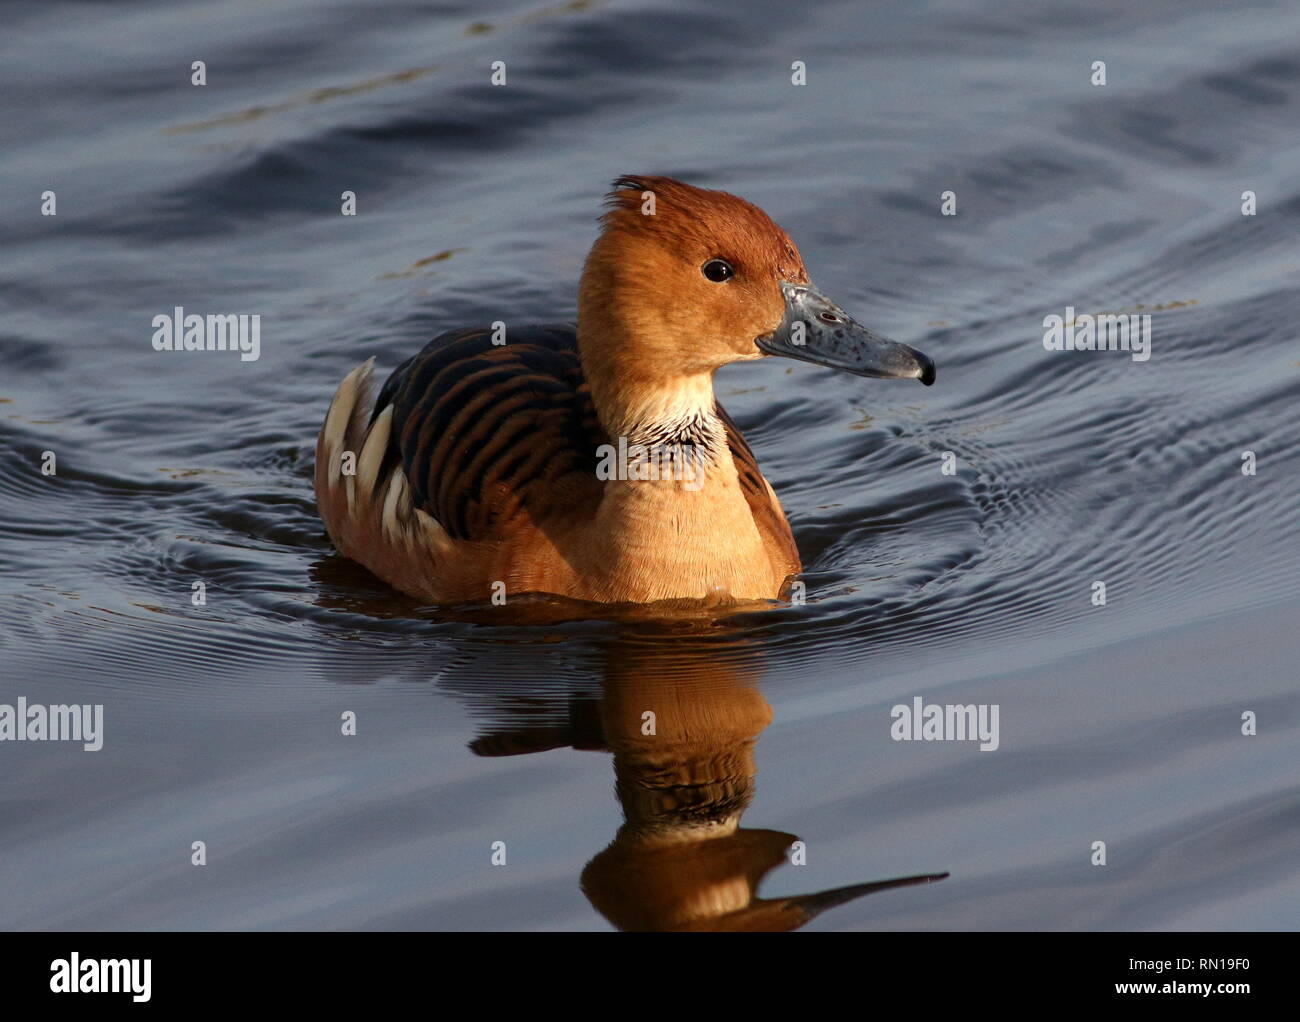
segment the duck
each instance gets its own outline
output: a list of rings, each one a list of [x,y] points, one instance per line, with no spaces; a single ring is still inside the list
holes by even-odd
[[[350,372],[337,387],[316,441],[314,484],[319,512],[334,548],[407,596],[432,605],[500,604],[525,593],[609,605],[698,600],[708,605],[780,601],[803,566],[786,514],[738,426],[716,399],[713,374],[724,365],[781,356],[864,377],[918,380],[929,387],[937,372],[929,356],[862,326],[813,284],[793,240],[762,209],[735,195],[656,175],[624,175],[614,181],[579,283],[576,323],[517,326],[507,320],[441,333],[377,385],[373,357]]]

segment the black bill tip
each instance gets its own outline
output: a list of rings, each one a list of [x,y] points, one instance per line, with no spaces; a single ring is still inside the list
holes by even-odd
[[[927,356],[919,352],[915,352],[917,360],[921,367],[921,373],[919,377],[920,382],[927,387],[932,385],[935,381],[936,377],[936,369],[933,361]]]

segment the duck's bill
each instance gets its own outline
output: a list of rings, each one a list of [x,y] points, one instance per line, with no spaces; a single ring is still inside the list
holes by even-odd
[[[792,358],[867,377],[918,379],[928,387],[935,381],[935,367],[930,358],[911,347],[889,339],[857,323],[840,307],[811,285],[782,282],[781,287],[786,305],[786,317],[774,332],[755,339],[758,348],[768,354]]]

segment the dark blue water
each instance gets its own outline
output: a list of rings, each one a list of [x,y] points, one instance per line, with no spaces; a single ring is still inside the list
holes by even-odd
[[[7,928],[570,928],[756,926],[773,913],[809,928],[1293,928],[1300,917],[1300,385],[1300,8],[1288,3],[1055,3],[573,4],[224,3],[8,4],[0,53],[0,702],[103,704],[104,746],[0,741],[0,923]],[[539,621],[522,614],[453,616],[413,605],[330,551],[311,496],[312,446],[331,394],[344,373],[372,354],[386,372],[444,328],[498,319],[556,321],[574,315],[577,278],[608,181],[625,172],[663,173],[742,195],[766,208],[795,238],[814,279],[857,317],[936,359],[933,389],[772,360],[724,369],[717,386],[786,506],[806,565],[807,604],[729,619]],[[261,316],[261,358],[153,351],[151,318],[174,309]],[[999,706],[1000,744],[892,741],[891,707],[925,702]],[[1044,349],[1044,316],[1149,313],[1152,357]],[[872,880],[947,873],[947,879],[842,899],[786,900]],[[644,708],[661,718],[660,742],[640,736]],[[358,216],[340,216],[342,192],[356,192]],[[191,85],[192,61],[206,61],[207,85]]]

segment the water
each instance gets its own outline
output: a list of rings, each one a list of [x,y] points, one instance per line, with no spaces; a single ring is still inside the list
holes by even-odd
[[[529,929],[798,924],[811,928],[1294,928],[1299,917],[1300,462],[1296,327],[1300,306],[1300,8],[1288,3],[948,3],[701,6],[680,3],[458,4],[223,2],[8,5],[2,62],[0,408],[0,702],[103,703],[105,746],[92,754],[68,743],[0,743],[0,922],[8,928],[402,928]],[[331,552],[313,508],[311,448],[330,395],[344,372],[373,354],[386,372],[443,328],[500,319],[569,318],[603,188],[624,172],[660,172],[745,195],[789,229],[817,282],[860,319],[935,358],[937,386],[859,379],[779,360],[723,370],[717,384],[787,508],[805,561],[808,604],[715,620],[449,615],[412,605]],[[150,322],[174,308],[261,315],[261,358],[154,352]],[[1151,313],[1153,357],[1045,351],[1042,318],[1076,311]],[[891,708],[915,699],[1000,707],[1000,746],[890,740]],[[749,802],[741,832],[720,842],[691,841],[692,823]],[[903,876],[949,877],[860,896],[789,902],[790,897]],[[658,745],[639,736],[647,705],[663,722]],[[491,61],[506,60],[507,86],[488,85]],[[359,216],[339,215],[342,191],[356,192]],[[207,61],[207,86],[189,84],[195,59]],[[807,62],[807,86],[789,84],[794,60]],[[952,190],[958,215],[939,216],[940,193]],[[57,193],[57,216],[39,215],[45,190]]]

